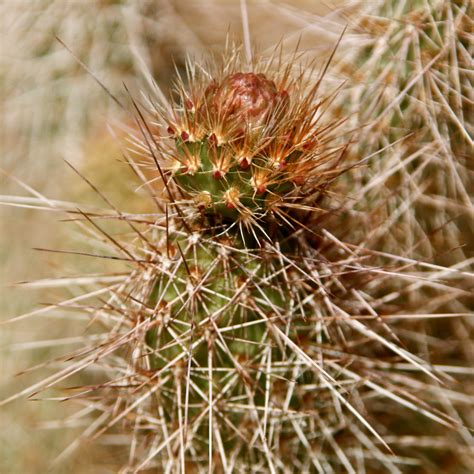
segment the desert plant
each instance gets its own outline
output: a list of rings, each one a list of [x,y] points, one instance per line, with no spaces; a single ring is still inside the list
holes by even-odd
[[[82,406],[75,418],[93,419],[78,440],[104,438],[125,448],[115,460],[123,472],[154,470],[158,472],[386,472],[430,471],[441,455],[458,454],[464,467],[469,466],[467,447],[470,437],[456,408],[469,397],[456,391],[451,376],[457,368],[446,364],[437,338],[425,334],[424,318],[461,318],[464,312],[453,310],[444,314],[442,302],[467,294],[467,270],[421,261],[403,245],[392,245],[393,234],[403,227],[415,246],[420,217],[402,227],[393,217],[392,193],[382,176],[399,173],[399,162],[391,158],[394,123],[378,135],[375,147],[360,128],[366,117],[350,126],[350,119],[337,103],[339,85],[329,92],[323,86],[332,55],[319,72],[314,64],[304,64],[297,53],[286,59],[279,49],[270,58],[247,59],[234,46],[226,56],[196,67],[189,63],[187,77],[178,81],[170,97],[145,95],[141,102],[131,96],[130,105],[135,120],[122,156],[148,194],[145,213],[133,213],[116,207],[88,177],[82,177],[108,206],[103,210],[59,206],[97,243],[83,253],[99,259],[114,260],[121,266],[111,274],[68,280],[69,285],[87,289],[52,307],[88,315],[94,332],[83,337],[85,346],[62,359],[61,369],[22,394],[48,389],[86,368],[92,372],[90,385],[70,388],[64,397]],[[418,303],[433,291],[440,304]],[[416,438],[427,427],[439,436]],[[448,427],[457,438],[440,435]],[[383,112],[373,119],[381,127]],[[74,442],[63,455],[79,445]]]
[[[354,26],[352,32],[361,39],[346,49],[346,54],[337,65],[341,74],[350,77],[349,86],[343,99],[345,112],[351,114],[355,123],[363,126],[358,141],[359,150],[365,154],[375,154],[368,167],[360,173],[360,185],[370,189],[377,180],[383,180],[394,213],[399,213],[411,232],[397,234],[395,240],[388,238],[386,233],[380,231],[377,238],[389,246],[404,245],[407,252],[446,264],[456,263],[472,256],[473,248],[469,235],[472,231],[472,208],[473,168],[471,155],[473,147],[472,90],[472,3],[464,0],[440,0],[395,2],[383,0],[368,5],[356,1],[357,13],[351,18]],[[411,202],[407,212],[400,212],[400,204]],[[375,153],[384,149],[384,159],[380,160]],[[415,241],[425,241],[413,249]]]
[[[454,289],[445,295],[433,287],[427,293],[415,285],[405,298],[424,311],[438,313],[457,312],[468,316],[444,320],[435,317],[416,329],[438,339],[439,358],[467,367],[472,366],[472,293],[473,221],[472,192],[474,188],[472,92],[472,3],[467,1],[382,2],[353,2],[349,15],[351,27],[348,44],[336,66],[340,77],[346,77],[348,87],[340,97],[339,106],[351,116],[353,126],[360,126],[355,156],[372,156],[365,167],[351,177],[360,183],[355,186],[367,193],[367,199],[356,202],[353,208],[362,212],[368,208],[384,208],[388,216],[384,224],[373,232],[367,243],[371,248],[403,256],[409,261],[415,259],[440,270],[438,277],[451,280]],[[452,472],[471,471],[470,457],[461,454],[445,464]],[[472,425],[472,405],[450,410],[459,418]],[[452,446],[464,453],[463,444],[471,445],[472,439],[466,430],[462,440],[452,440]],[[461,376],[459,390],[472,393],[470,383]],[[443,342],[447,336],[453,339],[450,345]],[[470,371],[459,368],[465,375]],[[455,268],[462,272],[451,272]]]

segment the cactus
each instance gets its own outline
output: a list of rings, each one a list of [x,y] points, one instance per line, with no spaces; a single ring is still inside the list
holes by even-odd
[[[353,120],[364,127],[359,137],[359,151],[367,155],[374,154],[369,167],[360,175],[361,186],[368,186],[370,181],[383,176],[393,213],[397,211],[403,202],[413,201],[402,218],[412,231],[397,234],[395,242],[382,232],[384,242],[379,241],[378,245],[393,249],[403,244],[406,252],[413,252],[414,240],[425,240],[417,246],[414,255],[448,265],[453,265],[473,255],[472,239],[466,238],[473,229],[469,222],[472,217],[473,170],[471,157],[473,148],[472,87],[471,59],[472,55],[472,2],[465,0],[440,0],[397,2],[382,0],[368,5],[359,3],[360,10],[354,19],[354,34],[362,34],[361,46],[348,48],[346,57],[338,63],[340,71],[350,78],[348,92],[344,97],[345,113],[353,114]],[[379,159],[381,149],[384,153],[384,160]]]
[[[84,347],[67,356],[66,366],[25,393],[51,388],[84,369],[95,369],[90,385],[72,388],[64,397],[85,405],[76,417],[93,418],[80,438],[95,439],[104,434],[127,452],[116,460],[122,472],[403,472],[420,467],[428,472],[437,463],[422,451],[422,446],[403,446],[418,430],[404,425],[407,421],[468,438],[455,407],[465,399],[452,388],[449,373],[457,370],[437,358],[438,339],[425,337],[422,319],[463,316],[455,309],[444,315],[442,302],[431,311],[417,307],[417,296],[433,292],[443,301],[467,293],[467,272],[420,261],[400,247],[388,246],[393,235],[390,194],[384,181],[376,181],[387,158],[390,172],[398,169],[384,154],[374,163],[368,161],[397,128],[393,122],[372,141],[335,106],[338,90],[323,92],[330,59],[317,75],[314,64],[302,65],[297,53],[285,61],[281,53],[249,63],[236,48],[223,59],[196,68],[189,64],[187,78],[178,81],[170,100],[147,97],[143,105],[132,98],[136,126],[123,152],[141,187],[149,191],[148,204],[155,206],[151,212],[129,213],[117,208],[88,178],[84,178],[107,203],[107,211],[63,209],[98,239],[93,257],[118,260],[122,267],[111,275],[90,277],[95,287],[58,305],[90,316],[99,330]],[[447,437],[427,439],[428,451],[436,441],[441,450],[458,452]]]
[[[434,288],[416,291],[406,295],[408,305],[439,313],[448,312],[471,315],[474,305],[472,297],[473,215],[472,199],[474,186],[472,91],[472,2],[460,0],[440,0],[397,2],[382,0],[377,2],[356,2],[357,12],[352,11],[353,28],[346,48],[335,65],[340,75],[347,78],[348,87],[340,97],[338,107],[350,116],[354,127],[360,127],[354,155],[372,156],[366,166],[353,175],[353,185],[366,192],[366,199],[358,201],[354,208],[361,213],[373,208],[384,209],[388,217],[385,223],[372,234],[367,247],[440,266],[439,277],[450,279],[456,288],[448,297]],[[429,337],[439,338],[445,361],[467,367],[472,366],[472,325],[469,316],[443,321],[436,319],[424,322],[423,329]],[[429,448],[428,460],[435,455],[444,462],[450,472],[471,472],[474,466],[468,453],[472,442],[470,435],[460,437],[445,435],[445,443]],[[452,412],[468,426],[472,425],[471,405],[457,408]],[[459,391],[472,393],[472,388],[464,381],[459,381]],[[460,341],[450,347],[442,342],[448,336]],[[393,413],[394,423],[402,424],[400,413]],[[429,471],[439,469],[428,464],[424,468]],[[464,276],[453,273],[453,269],[463,270]]]

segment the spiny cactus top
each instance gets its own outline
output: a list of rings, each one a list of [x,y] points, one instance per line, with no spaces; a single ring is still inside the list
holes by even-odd
[[[273,64],[256,66],[251,72],[243,72],[244,66],[237,62],[213,74],[190,72],[187,86],[180,81],[173,104],[159,109],[160,129],[158,143],[164,167],[173,178],[186,204],[207,215],[251,225],[268,215],[287,221],[289,211],[314,204],[314,197],[340,172],[334,162],[341,154],[343,147],[332,143],[335,124],[322,123],[323,108],[328,99],[318,95],[319,80],[310,80],[310,74],[294,75],[289,64],[279,72]]]

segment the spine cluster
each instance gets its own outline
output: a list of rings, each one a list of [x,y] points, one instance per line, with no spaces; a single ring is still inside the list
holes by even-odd
[[[160,117],[168,139],[161,137],[159,149],[166,162],[166,168],[183,194],[209,215],[219,215],[251,225],[267,214],[284,218],[289,208],[299,205],[309,194],[314,201],[314,194],[324,189],[341,171],[335,163],[342,155],[343,146],[335,140],[334,128],[338,125],[322,123],[322,113],[328,99],[318,96],[319,81],[310,85],[308,77],[293,78],[288,67],[278,74],[270,75],[262,72],[223,71],[210,81],[205,77],[194,80],[188,90],[178,88],[176,102],[172,104],[170,111],[164,110]]]

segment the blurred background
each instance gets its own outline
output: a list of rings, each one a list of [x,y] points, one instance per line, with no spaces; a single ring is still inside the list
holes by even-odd
[[[247,25],[251,43],[261,52],[270,51],[282,40],[285,51],[292,51],[300,41],[300,49],[313,57],[324,56],[337,40],[346,19],[338,10],[338,2],[331,0],[261,0],[242,2],[238,0],[74,0],[4,0],[0,6],[1,30],[0,88],[1,100],[1,201],[10,205],[1,207],[0,257],[1,277],[0,319],[4,321],[26,315],[13,323],[3,323],[0,332],[0,399],[7,398],[47,376],[51,370],[41,367],[33,372],[19,373],[78,347],[85,324],[62,311],[42,311],[45,305],[63,298],[47,282],[32,283],[37,280],[107,270],[89,259],[35,250],[39,248],[71,250],[83,248],[82,238],[71,224],[64,221],[64,215],[48,209],[48,200],[76,202],[82,206],[102,205],[100,200],[64,161],[73,164],[119,206],[127,210],[140,205],[127,169],[120,161],[120,151],[107,129],[108,124],[126,120],[122,112],[91,76],[56,38],[60,38],[117,97],[125,97],[123,82],[135,93],[147,87],[145,71],[149,71],[162,89],[168,91],[176,70],[182,71],[187,56],[199,59],[224,50],[227,37],[243,42]],[[53,400],[37,401],[34,394],[28,402],[22,397],[0,409],[0,473],[47,473],[52,461],[63,452],[73,454],[51,472],[90,472],[91,463],[100,455],[103,472],[107,471],[107,455],[113,465],[113,454],[97,443],[86,444],[74,452],[74,441],[81,426],[69,419],[67,429],[55,430],[64,418],[75,411],[74,404],[62,404]],[[74,296],[66,281],[61,289]],[[52,367],[60,368],[60,360]]]

